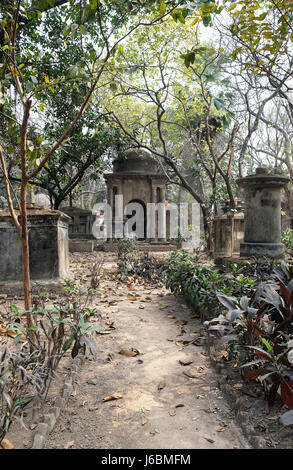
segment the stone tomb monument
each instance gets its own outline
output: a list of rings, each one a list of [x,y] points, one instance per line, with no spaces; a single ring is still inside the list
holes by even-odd
[[[61,208],[64,213],[68,215],[71,219],[69,223],[69,238],[86,239],[93,239],[92,228],[95,219],[92,211],[78,207],[72,206],[67,206]]]
[[[31,280],[56,280],[64,278],[69,275],[68,244],[68,225],[70,217],[60,211],[45,209],[33,208],[28,210],[29,243]],[[22,280],[22,268],[21,241],[12,220],[9,212],[0,211],[0,284],[4,284],[8,282],[18,282]]]
[[[151,156],[150,152],[143,149],[128,149],[125,153],[125,158],[120,158],[113,161],[113,173],[104,175],[107,185],[107,199],[108,203],[111,207],[113,216],[116,216],[115,195],[123,195],[123,214],[126,205],[132,202],[140,203],[144,211],[144,238],[139,241],[151,243],[162,243],[166,244],[166,236],[160,238],[156,226],[155,233],[155,238],[147,240],[147,232],[148,224],[146,207],[148,203],[156,203],[160,202],[165,204],[165,185],[167,177],[157,173],[157,162]],[[162,219],[166,229],[166,211],[165,209]],[[113,226],[113,237],[115,237],[115,231]],[[123,223],[127,218],[123,216]]]
[[[280,259],[284,257],[284,246],[281,242],[281,189],[289,182],[288,178],[278,174],[269,174],[268,169],[263,167],[258,167],[255,174],[237,180],[238,185],[244,190],[245,206],[244,229],[244,242],[240,244],[240,257],[251,257]]]
[[[214,246],[213,251],[214,258],[217,262],[221,262],[225,258],[235,258],[239,257],[240,251],[240,245],[244,240],[244,214],[241,200],[236,199],[236,209],[231,210],[229,200],[222,209],[222,214],[215,216],[212,222],[212,233]]]
[[[95,242],[94,237],[92,231],[93,224],[95,220],[95,216],[93,215],[92,211],[85,209],[73,206],[67,206],[60,209],[70,217],[69,228],[69,250],[72,252],[78,251],[79,252],[92,252],[94,248]]]

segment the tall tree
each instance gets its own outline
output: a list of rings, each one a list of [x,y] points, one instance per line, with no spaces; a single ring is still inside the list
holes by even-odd
[[[201,206],[203,217],[204,230],[208,243],[210,238],[209,231],[209,224],[219,187],[219,183],[224,186],[232,208],[236,208],[231,178],[234,161],[234,143],[238,128],[237,122],[233,118],[232,108],[233,96],[227,88],[227,78],[221,75],[220,67],[227,59],[220,46],[217,51],[211,46],[198,43],[193,57],[187,59],[179,54],[186,46],[194,41],[194,31],[190,23],[180,27],[169,20],[162,25],[137,33],[133,39],[124,44],[124,48],[119,55],[121,71],[114,75],[114,90],[109,90],[111,100],[108,95],[104,101],[110,103],[107,107],[108,111],[112,110],[113,121],[118,123],[128,137],[133,139],[136,145],[145,147],[153,153],[173,177],[173,181],[183,186]],[[145,43],[143,51],[136,45]],[[192,182],[197,177],[198,185]],[[116,107],[112,103],[116,99]]]
[[[48,166],[53,155],[66,141],[89,106],[94,91],[98,88],[106,68],[115,69],[114,53],[121,41],[141,26],[145,27],[159,21],[179,4],[170,2],[170,9],[163,8],[155,2],[125,1],[120,2],[93,0],[82,1],[74,0],[65,1],[43,0],[32,1],[28,0],[6,0],[1,5],[0,15],[1,21],[1,55],[2,59],[1,76],[1,102],[9,107],[9,112],[13,115],[10,126],[11,132],[18,133],[19,157],[19,167],[21,171],[21,193],[18,211],[14,210],[9,179],[2,141],[0,145],[0,158],[9,208],[13,221],[21,239],[22,251],[22,265],[25,309],[30,310],[30,280],[27,211],[26,201],[28,184],[38,176],[42,169]],[[84,85],[84,95],[76,113],[70,116],[55,141],[50,140],[41,146],[43,139],[41,134],[39,147],[35,148],[30,139],[30,134],[34,110],[42,108],[44,96],[48,93],[60,93],[60,89],[73,80]],[[84,54],[81,60],[82,66],[74,70],[69,69],[66,75],[59,68],[59,63],[55,63],[54,50],[45,50],[45,60],[43,60],[42,40],[47,34],[44,19],[47,13],[58,8],[62,9],[63,29],[57,43],[60,48],[68,47],[78,41],[83,42]],[[85,37],[88,30],[94,25],[97,37],[91,51]],[[30,37],[34,35],[36,42],[33,48],[26,43],[26,29],[30,31]],[[12,95],[16,95],[14,113],[12,106]],[[31,326],[31,318],[28,314],[28,326]],[[147,19],[141,15],[148,13]]]

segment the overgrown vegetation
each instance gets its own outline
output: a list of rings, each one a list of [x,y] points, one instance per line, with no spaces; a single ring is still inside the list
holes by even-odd
[[[293,425],[293,288],[293,283],[292,279],[293,267],[289,267],[282,263],[279,269],[275,269],[271,279],[258,285],[250,297],[243,296],[238,300],[220,293],[217,294],[219,301],[229,311],[206,323],[209,333],[221,337],[221,342],[228,351],[228,360],[233,361],[242,371],[245,381],[258,380],[263,384],[270,410],[279,394],[283,402],[290,410],[279,418],[284,425]]]
[[[39,407],[47,395],[53,380],[58,378],[57,369],[62,358],[70,352],[72,359],[80,353],[97,358],[97,346],[91,334],[104,328],[94,324],[90,321],[98,315],[97,309],[89,306],[94,290],[86,288],[71,280],[64,280],[64,295],[59,299],[53,301],[53,305],[47,305],[49,299],[45,291],[41,291],[33,297],[34,304],[29,313],[34,317],[34,327],[28,326],[24,320],[25,313],[15,305],[11,305],[10,311],[8,315],[7,331],[14,333],[14,340],[12,344],[0,343],[0,443],[8,430],[15,417],[22,422],[23,412],[28,406]],[[29,331],[34,333],[29,335]]]
[[[210,319],[215,315],[220,312],[216,294],[217,291],[232,295],[237,295],[238,293],[245,294],[250,291],[255,281],[238,272],[238,266],[234,264],[234,275],[229,277],[219,274],[214,268],[201,264],[200,259],[200,255],[190,255],[187,250],[183,249],[182,250],[170,253],[167,261],[166,278],[166,287],[170,289],[175,295],[183,295],[189,304],[192,306],[202,319]]]
[[[148,283],[152,285],[164,285],[166,276],[166,263],[164,259],[161,259],[149,254],[148,252],[139,253],[135,250],[128,253],[121,257],[118,257],[118,265],[120,273],[120,279],[123,280],[127,279],[128,276],[136,276]]]
[[[282,242],[283,242],[285,246],[286,252],[292,255],[293,255],[293,231],[292,229],[288,227],[283,231],[282,238]]]
[[[183,295],[189,304],[195,308],[201,318],[206,320],[205,325],[210,339],[215,338],[218,343],[227,353],[226,360],[238,367],[245,382],[256,380],[263,384],[264,391],[270,410],[278,395],[289,409],[279,418],[283,425],[293,425],[293,266],[287,266],[284,262],[277,266],[271,261],[263,262],[259,260],[252,264],[233,264],[231,274],[220,274],[212,267],[200,263],[200,255],[190,255],[185,249],[169,254],[166,272],[166,286],[177,295]],[[223,314],[223,305],[227,311]]]

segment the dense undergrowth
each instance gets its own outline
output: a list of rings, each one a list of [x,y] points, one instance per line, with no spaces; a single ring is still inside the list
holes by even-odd
[[[187,251],[182,250],[169,254],[166,270],[166,286],[175,294],[183,295],[190,305],[194,307],[205,322],[208,334],[219,340],[224,348],[228,351],[228,360],[238,366],[239,370],[245,381],[259,380],[263,385],[270,410],[279,395],[288,410],[280,418],[283,425],[293,425],[293,267],[282,263],[278,266],[269,261],[265,263],[257,260],[254,264],[233,265],[230,274],[218,273],[212,267],[201,265],[199,256],[190,255]]]
[[[58,380],[57,368],[62,358],[70,353],[72,359],[80,353],[87,356],[97,357],[97,347],[91,333],[104,328],[91,323],[91,318],[98,315],[96,308],[89,308],[90,301],[95,289],[89,289],[71,280],[64,280],[64,293],[52,303],[41,285],[38,292],[33,297],[33,306],[29,312],[24,312],[15,305],[11,305],[5,319],[5,329],[6,333],[0,342],[0,445],[15,418],[23,424],[24,413],[31,409],[40,409],[54,380]],[[26,328],[26,317],[27,313],[31,314],[34,327]]]
[[[136,239],[117,239],[118,268],[120,272],[120,279],[123,281],[130,276],[137,276],[152,285],[164,285],[166,276],[166,263],[164,259],[159,259],[156,257],[151,255],[147,252],[138,253],[136,250]]]

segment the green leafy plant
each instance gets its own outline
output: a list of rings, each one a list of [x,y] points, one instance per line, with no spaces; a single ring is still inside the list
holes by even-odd
[[[84,287],[72,280],[68,279],[64,281],[64,296],[60,299],[54,302],[53,306],[46,306],[44,295],[39,300],[39,305],[31,308],[29,312],[34,319],[34,327],[27,327],[22,321],[23,313],[14,305],[11,306],[11,312],[9,315],[10,324],[9,329],[17,333],[14,342],[16,346],[22,337],[26,337],[33,350],[38,351],[38,357],[44,368],[43,387],[41,394],[45,396],[48,392],[52,380],[56,375],[56,371],[61,359],[71,349],[71,356],[74,358],[81,349],[85,355],[92,355],[96,358],[98,350],[95,342],[91,335],[93,332],[105,329],[90,322],[91,318],[98,316],[97,309],[89,307],[87,303],[89,299],[91,290]],[[31,330],[35,331],[33,338],[27,332]]]
[[[136,238],[125,237],[123,238],[119,238],[115,241],[117,245],[117,249],[118,259],[124,258],[126,256],[130,253],[131,253],[135,250],[137,241]]]
[[[175,252],[171,252],[167,259],[166,278],[166,287],[170,289],[175,295],[183,295],[186,299],[195,309],[199,313],[201,317],[210,318],[212,314],[215,314],[215,306],[217,309],[217,302],[216,291],[222,289],[226,290],[225,280],[219,274],[208,267],[204,266],[199,263],[200,255],[190,255],[187,250],[183,249]]]
[[[0,444],[8,431],[14,419],[17,419],[24,427],[23,418],[23,412],[30,406],[34,406],[44,386],[44,377],[46,373],[42,362],[40,350],[30,353],[28,342],[15,346],[14,348],[1,341],[0,344]]]
[[[289,227],[285,229],[282,234],[282,242],[284,243],[285,247],[287,253],[293,254],[293,230]]]

